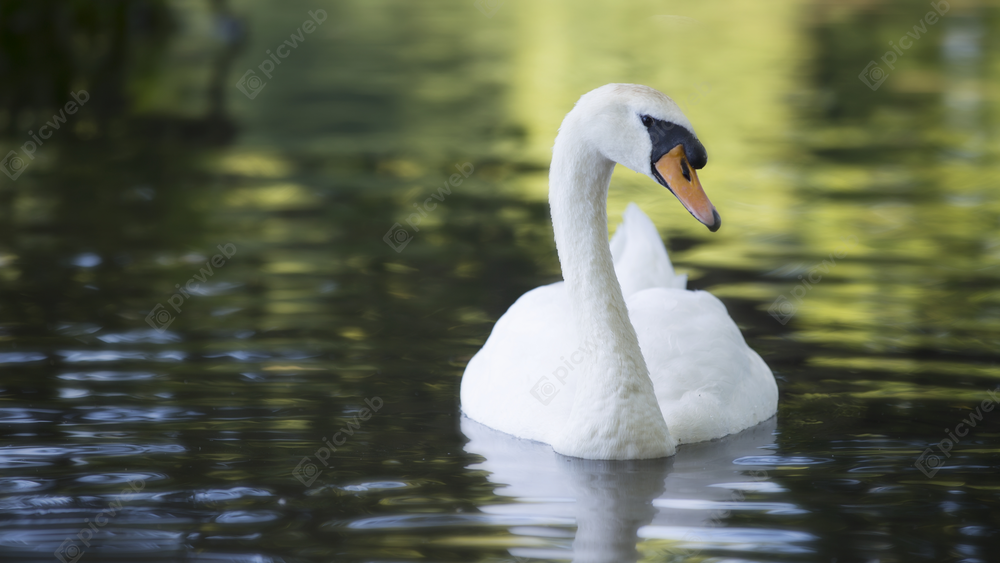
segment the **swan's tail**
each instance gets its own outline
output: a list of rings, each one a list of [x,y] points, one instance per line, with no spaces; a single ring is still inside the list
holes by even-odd
[[[618,227],[610,243],[615,269],[625,297],[641,290],[656,287],[686,289],[687,276],[675,274],[666,249],[654,224],[635,203],[629,203],[623,215],[623,221]]]

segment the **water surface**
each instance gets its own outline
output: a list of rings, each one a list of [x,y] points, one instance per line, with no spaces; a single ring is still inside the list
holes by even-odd
[[[924,2],[805,3],[520,2],[196,2],[191,0],[68,7],[9,1],[0,10],[0,153],[15,149],[27,166],[17,179],[0,178],[0,554],[18,561],[558,561],[987,561],[995,558],[1000,500],[996,390],[1000,385],[1000,205],[997,198],[997,9],[984,3],[955,3],[932,24]],[[525,290],[560,279],[546,203],[548,152],[560,121],[580,93],[614,80],[648,84],[672,94],[691,119],[711,156],[701,180],[726,222],[714,235],[696,223],[666,191],[628,170],[616,170],[608,207],[614,218],[633,200],[652,216],[691,287],[715,293],[775,373],[781,392],[778,417],[734,437],[681,448],[671,460],[596,462],[560,457],[543,445],[515,441],[461,418],[457,399],[461,373],[500,315]],[[22,146],[81,89],[90,99],[28,158]],[[882,57],[916,24],[926,29],[890,68]],[[266,76],[268,54],[295,34],[302,38]],[[858,77],[872,60],[884,72],[875,91]],[[259,78],[248,95],[234,85],[249,71]]]

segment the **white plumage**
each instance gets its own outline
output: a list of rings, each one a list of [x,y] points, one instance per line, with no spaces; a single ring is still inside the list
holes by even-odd
[[[592,459],[644,459],[674,455],[676,445],[718,438],[765,421],[777,411],[777,387],[769,368],[747,344],[722,303],[708,292],[685,290],[686,277],[676,275],[654,224],[632,203],[609,245],[606,212],[607,191],[615,161],[655,179],[649,158],[654,146],[639,117],[648,115],[694,131],[672,99],[645,86],[612,84],[585,94],[565,119],[555,143],[550,174],[550,202],[556,242],[565,280],[527,292],[498,320],[487,342],[468,364],[461,384],[462,411],[473,420],[515,436],[551,444],[558,453]]]

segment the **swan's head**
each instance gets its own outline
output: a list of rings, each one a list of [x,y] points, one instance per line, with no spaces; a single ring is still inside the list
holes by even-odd
[[[575,135],[583,137],[588,144],[606,157],[637,172],[645,174],[671,191],[694,217],[714,232],[721,226],[721,218],[702,188],[695,170],[705,167],[707,160],[706,150],[694,133],[692,125],[679,108],[669,97],[650,87],[632,84],[608,84],[583,95],[562,125],[570,125]]]

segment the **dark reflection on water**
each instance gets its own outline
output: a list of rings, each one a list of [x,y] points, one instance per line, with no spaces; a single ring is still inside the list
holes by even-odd
[[[0,133],[28,164],[17,180],[0,179],[0,554],[16,560],[371,561],[989,561],[998,536],[998,417],[990,391],[1000,386],[1000,249],[995,136],[998,99],[990,78],[998,57],[993,6],[955,3],[873,91],[857,75],[932,8],[921,2],[665,8],[657,3],[504,4],[488,19],[472,1],[439,4],[118,2],[71,4],[12,2],[0,4]],[[728,223],[713,236],[696,227],[668,195],[629,174],[615,174],[611,214],[638,200],[664,230],[679,269],[722,298],[752,345],[775,370],[782,393],[778,418],[737,436],[683,448],[669,460],[611,463],[564,459],[545,447],[511,440],[458,416],[458,377],[496,319],[524,291],[559,278],[545,198],[548,149],[560,118],[580,93],[607,81],[645,82],[675,94],[714,156],[703,181]],[[318,10],[326,14],[251,100],[233,85]],[[75,91],[91,99],[28,158],[21,147]],[[679,38],[671,65],[647,64],[664,37]],[[396,222],[406,231],[398,253],[382,239]],[[463,168],[462,184],[438,190]],[[437,207],[419,209],[435,193]]]

